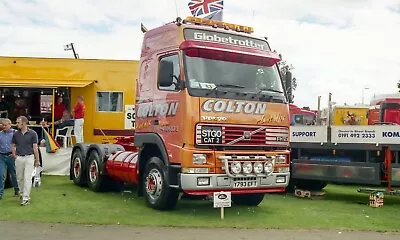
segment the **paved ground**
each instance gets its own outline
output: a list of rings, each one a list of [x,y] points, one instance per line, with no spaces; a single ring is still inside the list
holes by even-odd
[[[373,240],[400,239],[400,233],[353,232],[323,231],[317,231],[301,230],[297,231],[279,230],[257,230],[235,229],[203,229],[183,228],[179,229],[175,228],[161,228],[118,226],[99,226],[56,224],[22,223],[8,222],[0,222],[0,227],[1,239],[14,240],[20,240],[24,239],[35,240],[70,240],[74,239],[85,240],[105,240],[116,239],[120,240],[131,239],[139,240],[141,239],[180,240],[186,240],[191,239],[195,240],[214,239],[220,239],[225,238],[231,240],[243,240],[274,239],[284,240],[288,239],[307,240],[314,240],[318,239],[331,240],[352,240],[356,239]]]

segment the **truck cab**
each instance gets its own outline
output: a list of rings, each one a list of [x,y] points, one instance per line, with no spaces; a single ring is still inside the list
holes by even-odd
[[[371,101],[371,106],[369,110],[368,111],[368,124],[370,125],[383,124],[389,124],[400,125],[400,96],[399,98],[395,98],[389,97],[390,98],[385,98],[377,99],[372,102]]]
[[[179,18],[175,21],[148,31],[143,27],[144,36],[136,85],[134,146],[138,151],[126,151],[122,145],[90,145],[73,153],[71,164],[71,179],[78,184],[82,184],[85,180],[75,176],[84,171],[90,187],[96,191],[102,186],[103,175],[110,179],[139,185],[139,194],[145,197],[147,203],[150,207],[158,209],[171,209],[175,207],[180,193],[197,196],[205,196],[222,191],[231,191],[233,203],[255,206],[262,202],[265,193],[284,192],[290,179],[289,132],[289,110],[288,103],[277,64],[280,60],[279,55],[272,51],[266,39],[253,36],[251,27],[200,18],[189,17],[184,20]],[[102,164],[100,159],[107,159]]]
[[[304,125],[315,125],[316,123],[316,113],[313,111],[311,111],[299,108],[299,107],[293,104],[291,104],[289,105],[290,115],[290,120],[291,126]]]
[[[182,22],[178,21],[145,32],[140,62],[140,74],[137,83],[135,145],[141,148],[139,160],[139,172],[143,172],[147,198],[152,199],[153,190],[165,187],[157,185],[157,181],[165,181],[171,193],[179,189],[187,194],[194,195],[206,195],[218,191],[232,191],[234,201],[257,205],[262,200],[265,192],[283,192],[288,183],[289,175],[288,127],[289,121],[287,100],[284,93],[277,63],[280,59],[276,53],[272,52],[266,40],[251,35],[252,28],[209,20],[189,17]],[[166,179],[162,179],[162,172],[166,173]],[[177,197],[173,193],[171,199]]]

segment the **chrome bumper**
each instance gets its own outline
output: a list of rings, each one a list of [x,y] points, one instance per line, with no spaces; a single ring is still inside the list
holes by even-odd
[[[182,190],[200,191],[205,190],[218,190],[222,189],[227,190],[246,190],[257,189],[280,188],[284,188],[288,186],[290,175],[289,171],[288,173],[273,173],[269,176],[257,177],[246,177],[232,178],[225,174],[183,174],[185,173],[180,174],[180,186]],[[209,180],[207,185],[205,184],[207,181],[207,177]]]

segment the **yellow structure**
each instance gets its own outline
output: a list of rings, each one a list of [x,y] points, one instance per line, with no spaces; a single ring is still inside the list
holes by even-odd
[[[73,59],[61,58],[40,58],[18,57],[0,57],[0,89],[11,88],[23,88],[30,89],[34,88],[45,89],[51,88],[56,90],[62,88],[68,89],[69,97],[71,101],[70,106],[71,111],[75,105],[77,97],[81,95],[84,97],[86,108],[84,128],[84,142],[97,142],[112,141],[115,136],[128,136],[133,134],[134,125],[131,119],[126,118],[133,116],[133,109],[135,102],[136,81],[138,73],[138,61],[122,60]]]
[[[333,112],[333,125],[368,125],[368,120],[367,116],[368,110],[369,108],[365,106],[350,106],[344,105],[346,106],[335,106]]]

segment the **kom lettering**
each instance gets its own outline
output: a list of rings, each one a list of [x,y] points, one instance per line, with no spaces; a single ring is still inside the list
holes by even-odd
[[[382,137],[387,138],[400,138],[400,132],[396,132],[394,131],[392,132],[382,132]]]

